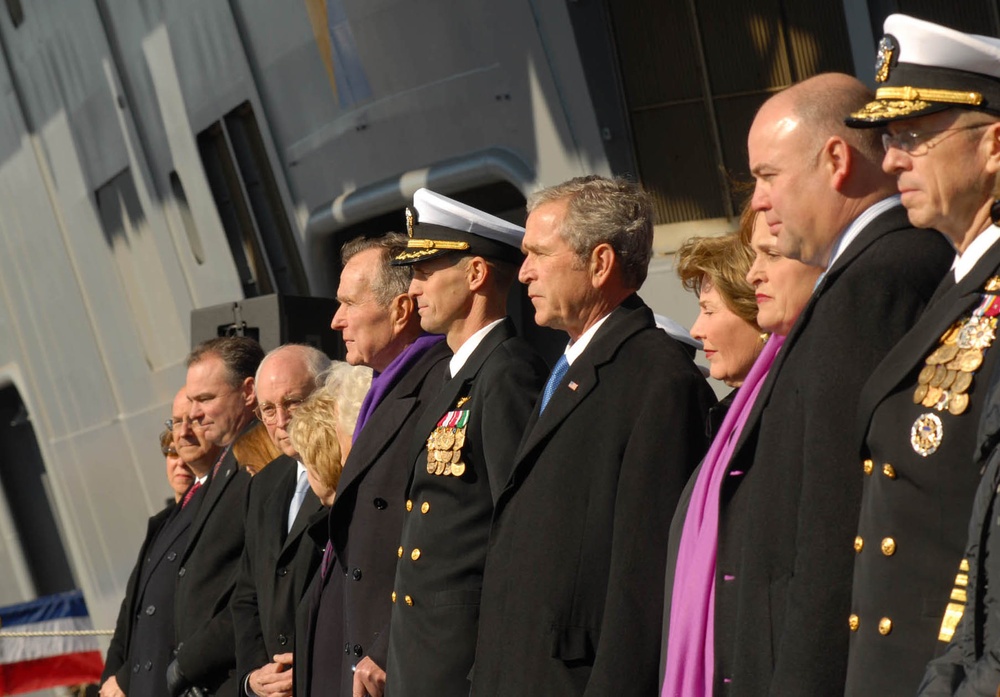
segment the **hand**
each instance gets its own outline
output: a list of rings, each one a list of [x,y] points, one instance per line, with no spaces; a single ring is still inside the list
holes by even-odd
[[[386,675],[385,671],[374,662],[371,658],[366,656],[355,667],[353,682],[353,697],[383,697]]]
[[[249,678],[249,685],[252,692],[260,697],[293,697],[293,672],[292,668],[293,658],[293,653],[273,655],[273,662],[266,665],[250,673]]]
[[[191,685],[181,669],[176,657],[168,666],[166,672],[166,678],[168,694],[172,697],[181,697],[184,693]]]
[[[99,697],[126,697],[125,693],[120,688],[116,677],[112,675],[104,682],[99,691]]]

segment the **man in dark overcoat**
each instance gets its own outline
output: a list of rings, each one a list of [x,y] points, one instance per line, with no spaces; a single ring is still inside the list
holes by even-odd
[[[527,254],[519,275],[534,306],[536,324],[565,331],[571,339],[527,425],[510,474],[497,498],[486,565],[472,695],[611,695],[621,692],[649,695],[657,691],[657,661],[661,630],[662,591],[667,533],[676,500],[706,448],[705,417],[715,397],[683,346],[656,327],[652,313],[635,294],[645,279],[652,250],[653,227],[651,199],[632,183],[586,176],[540,192],[531,198],[522,250]]]
[[[233,675],[235,671],[235,638],[229,605],[244,544],[244,527],[233,522],[242,520],[250,477],[238,464],[231,451],[232,442],[255,421],[254,375],[264,353],[257,342],[245,337],[224,337],[201,342],[188,356],[186,391],[190,406],[189,418],[203,429],[206,440],[223,448],[223,455],[212,468],[198,496],[201,500],[190,529],[187,547],[178,559],[175,605],[176,658],[167,669],[168,690],[175,696],[196,687],[206,694],[234,694],[237,688]]]
[[[413,265],[411,288],[424,331],[443,334],[454,355],[448,364],[450,379],[427,406],[415,430],[425,444],[413,464],[399,545],[389,642],[386,695],[396,697],[458,695],[469,694],[469,673],[474,658],[483,568],[494,504],[509,476],[514,454],[548,370],[542,360],[517,334],[506,312],[506,301],[522,258],[520,250],[524,229],[422,188],[413,195],[416,221],[406,251],[396,257],[396,263]]]
[[[380,697],[384,688],[391,607],[391,595],[397,559],[396,552],[403,520],[405,495],[413,461],[423,442],[413,430],[427,400],[441,389],[450,352],[442,337],[422,333],[414,301],[408,294],[411,268],[391,266],[390,260],[405,249],[406,237],[398,232],[375,237],[360,237],[345,244],[341,252],[343,266],[337,294],[339,306],[331,325],[345,340],[347,363],[372,367],[373,381],[361,409],[352,447],[343,469],[328,520],[320,529],[330,543],[323,571],[300,615],[308,631],[306,648],[297,652],[296,695],[367,693],[373,697]]]
[[[945,648],[963,614],[965,589],[954,589],[967,538],[969,515],[982,471],[976,436],[990,379],[996,371],[1000,355],[993,345],[1000,302],[1000,208],[997,204],[1000,144],[1000,39],[967,34],[902,15],[890,15],[879,48],[876,99],[852,115],[851,125],[885,130],[884,169],[894,175],[911,223],[922,228],[936,228],[952,244],[952,266],[921,319],[889,354],[864,388],[858,408],[858,432],[863,438],[864,489],[858,527],[850,625],[852,630],[846,695],[915,694],[928,660]]]
[[[811,299],[787,337],[765,380],[730,462],[721,493],[715,597],[714,686],[718,695],[841,695],[845,681],[854,532],[860,503],[862,474],[857,455],[860,443],[854,432],[855,411],[862,385],[883,357],[916,320],[948,267],[948,248],[935,232],[913,230],[899,201],[892,178],[881,171],[882,146],[878,134],[848,129],[842,118],[870,98],[870,91],[852,76],[827,73],[804,81],[769,99],[758,111],[748,136],[749,161],[756,183],[751,206],[764,216],[782,254],[825,269]]]
[[[330,366],[330,359],[321,351],[311,346],[291,344],[279,347],[267,353],[255,375],[256,413],[282,455],[253,477],[249,488],[245,517],[245,543],[239,572],[231,603],[236,643],[237,673],[244,695],[265,697],[292,689],[296,609],[319,563],[322,550],[307,533],[309,526],[325,516],[325,510],[309,486],[305,468],[289,438],[288,430],[293,410],[316,389],[319,375]]]

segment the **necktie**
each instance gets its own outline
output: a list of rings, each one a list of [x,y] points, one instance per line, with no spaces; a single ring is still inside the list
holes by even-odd
[[[564,353],[555,365],[543,391],[540,409],[540,413],[544,412],[547,405],[552,396],[566,374],[570,365]]]
[[[308,479],[305,471],[301,470],[299,473],[294,493],[290,503],[286,532],[290,531],[297,515],[302,505],[306,492],[309,487]]]
[[[195,493],[203,484],[197,480],[189,489],[182,500],[181,504],[182,510],[188,504],[193,497]]]

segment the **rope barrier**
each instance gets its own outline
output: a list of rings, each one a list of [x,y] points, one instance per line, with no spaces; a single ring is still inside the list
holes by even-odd
[[[65,630],[63,631],[25,631],[21,632],[9,631],[0,631],[0,639],[9,638],[51,637],[62,636],[112,636],[115,630]]]

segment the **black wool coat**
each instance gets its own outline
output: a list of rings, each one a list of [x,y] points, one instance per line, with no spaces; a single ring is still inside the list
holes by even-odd
[[[241,685],[250,672],[272,661],[273,655],[293,652],[295,639],[295,611],[321,561],[322,550],[305,532],[315,520],[325,517],[325,509],[311,489],[307,491],[291,529],[287,528],[288,512],[297,482],[297,461],[282,454],[250,480],[245,515],[245,544],[230,607],[232,613],[237,661],[236,675]]]
[[[920,320],[889,354],[866,385],[859,404],[857,433],[864,435],[864,487],[857,534],[859,551],[856,558],[851,612],[856,628],[851,637],[846,695],[853,697],[916,692],[928,660],[946,647],[947,633],[939,640],[946,609],[967,539],[969,515],[982,468],[976,457],[977,434],[990,379],[1000,363],[1000,347],[988,348],[967,392],[970,400],[964,413],[957,415],[913,403],[913,397],[926,357],[938,347],[942,336],[956,320],[969,317],[981,300],[990,279],[1000,274],[1000,244],[994,244],[957,285],[950,273]],[[943,439],[935,452],[922,457],[911,444],[911,429],[924,414],[934,414],[941,420]]]
[[[890,350],[914,323],[954,258],[949,244],[936,232],[911,228],[904,209],[896,205],[870,221],[828,270],[776,357],[733,453],[721,493],[716,582],[714,686],[716,696],[803,695],[841,697],[845,679],[854,538],[861,496],[860,440],[855,431],[856,408],[863,383]]]
[[[393,551],[398,555],[390,629],[386,697],[468,695],[468,676],[474,657],[482,577],[493,507],[510,473],[518,443],[549,371],[529,344],[518,338],[512,322],[507,318],[487,334],[462,367],[428,404],[415,430],[418,443],[426,441],[444,415],[456,410],[469,412],[461,458],[467,467],[460,477],[428,473],[426,447],[421,447],[413,466],[399,547]]]
[[[442,388],[451,352],[443,340],[425,352],[385,395],[359,434],[345,463],[328,521],[321,533],[329,536],[333,549],[326,578],[316,578],[317,589],[311,591],[305,616],[310,639],[308,645],[296,652],[296,665],[302,676],[311,675],[310,663],[314,659],[338,665],[332,672],[340,677],[339,693],[331,684],[331,694],[352,695],[353,667],[366,656],[382,668],[386,667],[392,589],[397,559],[396,551],[402,526],[407,485],[417,453],[421,446],[415,428],[426,404]],[[339,606],[330,614],[340,617],[339,639],[329,655],[315,656],[312,627],[321,602]],[[296,678],[296,695],[307,695],[308,680]]]
[[[684,348],[655,326],[651,311],[634,294],[610,315],[572,365],[543,413],[534,410],[495,509],[485,572],[472,696],[525,695],[605,697],[623,692],[638,695],[658,695],[657,662],[661,631],[662,589],[668,528],[674,507],[689,475],[706,451],[705,417],[716,398]]]
[[[244,544],[243,516],[250,475],[240,468],[232,452],[228,449],[218,470],[205,487],[205,493],[196,495],[202,499],[191,528],[187,547],[179,559],[175,603],[175,627],[177,643],[177,659],[182,672],[189,681],[210,694],[230,695],[237,689],[233,677],[235,669],[235,637],[229,603],[234,587]]]

